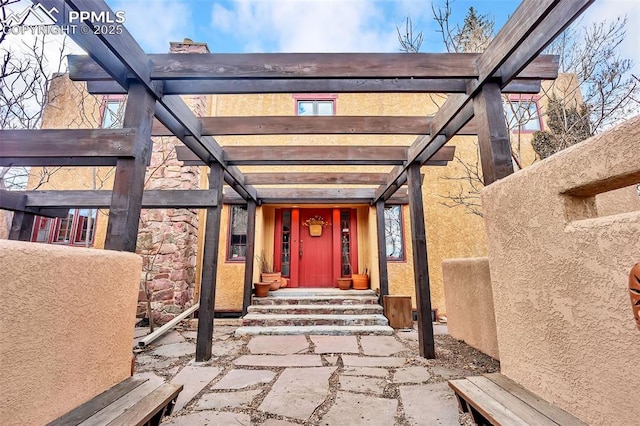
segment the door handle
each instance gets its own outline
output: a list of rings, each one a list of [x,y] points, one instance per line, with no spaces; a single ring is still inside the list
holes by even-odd
[[[300,240],[299,249],[299,257],[302,258],[303,254],[303,242],[304,241]]]

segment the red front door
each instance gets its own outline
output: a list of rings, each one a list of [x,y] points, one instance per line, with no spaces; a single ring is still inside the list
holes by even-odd
[[[332,209],[300,209],[299,242],[299,287],[333,287],[332,259],[333,249],[333,232]],[[328,224],[322,227],[321,235],[312,236],[312,232],[306,222],[313,217],[320,217]]]

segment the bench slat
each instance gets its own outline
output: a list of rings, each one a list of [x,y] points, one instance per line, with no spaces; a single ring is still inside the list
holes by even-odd
[[[557,423],[562,425],[573,426],[586,426],[587,424],[578,419],[569,413],[556,406],[551,404],[518,384],[507,377],[499,373],[484,374],[484,376],[524,402],[540,412]]]
[[[505,406],[517,416],[528,424],[533,424],[541,426],[557,426],[558,424],[536,409],[512,394],[507,390],[485,377],[480,376],[466,378],[499,403]]]
[[[55,420],[47,424],[47,426],[60,426],[77,425],[84,421],[95,414],[144,383],[149,379],[145,379],[130,377],[115,385],[109,389],[90,400],[72,410]]]
[[[134,406],[129,409],[108,424],[108,426],[131,425],[140,426],[145,424],[152,418],[172,400],[176,398],[179,393],[183,388],[183,385],[176,385],[167,383],[161,386],[145,397]]]
[[[120,398],[80,424],[82,426],[102,426],[112,421],[156,389],[163,384],[164,380],[158,376],[151,378],[143,384]]]
[[[507,408],[501,404],[473,383],[466,379],[449,380],[449,386],[471,406],[494,425],[516,426],[517,425],[528,426],[529,424]]]

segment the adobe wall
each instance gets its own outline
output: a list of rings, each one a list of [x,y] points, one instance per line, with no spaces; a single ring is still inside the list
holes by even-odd
[[[640,333],[635,326],[628,294],[628,276],[631,266],[640,259],[640,210],[605,216],[594,195],[640,182],[640,115],[614,128],[487,187],[482,194],[486,222],[501,366],[503,374],[590,424],[608,424],[625,425],[637,424],[640,417],[640,406],[637,401],[636,363],[640,356]],[[609,212],[627,210],[613,207],[609,199]]]
[[[500,359],[499,355],[491,280],[488,257],[480,258],[447,259],[442,262],[443,280],[446,305],[448,331],[451,336],[468,344],[495,359]]]
[[[0,312],[0,365],[2,369],[2,385],[0,389],[0,417],[3,425],[24,425],[45,424],[115,385],[130,375],[134,318],[141,266],[140,256],[129,253],[0,240],[0,268],[2,272],[3,306]]]

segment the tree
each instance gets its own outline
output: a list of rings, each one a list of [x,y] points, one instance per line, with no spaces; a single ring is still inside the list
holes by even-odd
[[[539,99],[523,96],[515,102],[505,97],[505,116],[510,134],[513,161],[518,169],[524,166],[522,153],[523,141],[521,129],[527,122],[540,119],[536,102],[548,105],[542,115],[546,115],[547,130],[535,134],[533,146],[538,158],[543,158],[581,141],[623,120],[640,107],[640,80],[629,73],[634,63],[629,59],[621,58],[618,48],[626,35],[627,18],[618,18],[611,22],[604,21],[585,26],[579,21],[564,32],[545,50],[545,54],[556,54],[560,56],[560,72],[574,74],[576,79],[572,84],[566,84],[566,78],[544,85]],[[443,7],[432,6],[432,11],[447,52],[481,52],[488,46],[494,35],[494,19],[486,15],[478,14],[474,8],[469,9],[462,25],[452,26],[452,13],[450,1],[446,0]],[[477,159],[468,160],[455,156],[465,173],[461,176],[444,178],[460,183],[455,191],[443,196],[443,204],[449,207],[463,207],[470,213],[482,216],[479,200],[479,192],[483,187],[482,172]],[[410,51],[411,46],[405,46],[409,40],[405,38],[401,43],[402,51]]]

